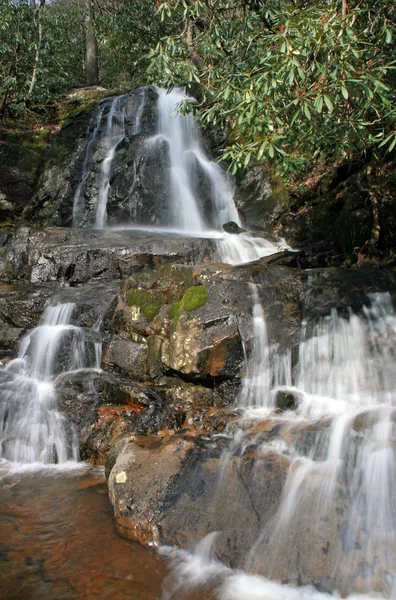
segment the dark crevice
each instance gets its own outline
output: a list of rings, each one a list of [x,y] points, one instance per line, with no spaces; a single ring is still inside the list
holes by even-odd
[[[195,385],[199,385],[213,390],[219,385],[225,382],[232,381],[236,378],[228,376],[216,376],[216,377],[205,374],[189,375],[184,374],[176,370],[168,369],[165,373],[166,376],[171,377],[176,377],[187,383]]]
[[[242,474],[238,468],[237,464],[235,467],[239,478],[245,490],[251,504],[252,509],[257,519],[259,528],[261,525],[261,518],[254,504],[249,488],[244,479]]]

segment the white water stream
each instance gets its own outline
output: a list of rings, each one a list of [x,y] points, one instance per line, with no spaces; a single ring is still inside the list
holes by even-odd
[[[156,228],[162,232],[171,234],[175,232],[194,237],[216,238],[220,259],[224,262],[235,265],[253,261],[289,247],[281,240],[277,243],[253,236],[247,232],[237,235],[224,232],[223,225],[231,221],[241,226],[240,218],[234,202],[234,182],[216,162],[212,161],[205,152],[202,137],[197,119],[192,114],[182,115],[178,113],[177,106],[188,97],[182,89],[175,88],[169,93],[159,88],[154,88],[158,95],[156,132],[146,140],[147,148],[158,156],[158,152],[165,152],[169,163],[169,188],[167,194],[167,222]],[[94,184],[96,192],[96,212],[94,226],[100,229],[107,226],[107,205],[111,184],[112,169],[117,150],[126,133],[125,96],[113,98],[103,125],[103,108],[98,112],[88,141],[84,159],[81,178],[74,195],[73,210],[73,226],[79,226],[84,208],[83,195],[93,154],[96,145],[104,146],[105,150],[97,179]],[[143,114],[147,97],[146,88],[142,88],[139,92],[131,129],[132,137],[140,133]],[[117,224],[123,228],[144,228],[148,227],[137,222]]]
[[[239,429],[223,457],[219,484],[226,494],[228,460],[235,453],[242,456],[246,448],[254,443],[249,435],[249,423],[270,418],[280,427],[278,437],[272,442],[257,442],[257,455],[277,455],[291,463],[277,512],[258,534],[245,563],[246,574],[233,573],[209,557],[170,549],[165,550],[174,566],[174,578],[169,590],[188,589],[195,577],[200,580],[195,585],[212,584],[222,600],[230,599],[324,598],[328,596],[310,588],[291,588],[272,581],[288,581],[297,585],[299,569],[321,582],[321,576],[316,571],[323,555],[326,562],[326,581],[322,582],[338,598],[337,590],[349,598],[352,591],[362,594],[359,598],[396,597],[396,315],[389,293],[372,294],[370,306],[364,307],[361,313],[342,317],[334,308],[329,316],[304,325],[296,363],[292,369],[291,352],[281,353],[269,343],[263,309],[259,300],[259,286],[252,285],[253,315],[253,345],[239,402],[245,412]],[[279,392],[295,399],[295,405],[280,414],[275,409]],[[264,578],[249,573],[264,573]]]
[[[113,99],[107,118],[106,124],[105,139],[107,143],[107,153],[101,165],[100,181],[95,224],[96,228],[102,228],[106,226],[107,222],[107,203],[110,185],[111,169],[116,152],[117,147],[123,139],[125,134],[124,117],[124,113],[120,107],[123,96],[120,96]]]
[[[9,362],[5,369],[0,370],[0,458],[16,463],[30,464],[35,463],[65,463],[69,461],[77,461],[79,457],[78,440],[74,429],[63,414],[58,411],[53,379],[59,374],[84,368],[86,364],[85,351],[85,338],[83,330],[70,323],[75,306],[72,302],[48,307],[43,314],[40,324],[23,338],[20,348],[19,357]],[[99,348],[96,356],[100,357]]]

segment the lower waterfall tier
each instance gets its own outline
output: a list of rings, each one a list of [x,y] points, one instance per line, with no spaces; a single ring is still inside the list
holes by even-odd
[[[235,267],[216,262],[217,240],[128,231],[87,231],[56,228],[41,230],[22,228],[8,244],[2,262],[5,281],[0,288],[0,317],[5,334],[1,342],[3,366],[10,369],[21,339],[33,340],[45,308],[73,305],[71,322],[46,323],[63,329],[76,350],[83,334],[85,353],[62,349],[52,363],[29,359],[44,380],[49,377],[58,408],[79,434],[81,457],[105,466],[119,534],[144,544],[164,544],[187,548],[200,544],[195,555],[167,549],[174,579],[167,584],[170,591],[180,584],[180,576],[200,560],[206,582],[221,599],[266,595],[292,598],[322,598],[324,592],[392,596],[394,560],[394,402],[395,327],[393,310],[396,288],[393,270],[298,269],[261,261]],[[259,578],[235,572],[243,567]],[[43,336],[45,340],[56,346],[56,336]],[[180,598],[191,592],[179,588]],[[316,586],[316,592],[297,585]],[[213,553],[224,566],[212,562]]]

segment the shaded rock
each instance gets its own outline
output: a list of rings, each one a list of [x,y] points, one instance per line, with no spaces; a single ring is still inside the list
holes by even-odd
[[[230,222],[223,224],[223,229],[228,233],[235,234],[239,234],[245,231],[247,231],[236,224],[238,223],[231,221]]]
[[[146,372],[147,352],[147,345],[142,344],[132,341],[126,337],[121,335],[117,335],[112,338],[107,349],[104,359],[104,365],[109,368],[115,368],[129,373],[133,379],[140,380],[144,378]]]
[[[45,307],[54,291],[52,287],[47,285],[35,286],[31,286],[25,283],[17,284],[6,284],[2,283],[0,286],[0,323],[16,329],[25,330],[35,327],[38,323],[41,317]]]
[[[58,133],[52,137],[50,146],[46,155],[46,163],[38,183],[38,191],[29,203],[24,214],[25,218],[41,225],[69,226],[72,221],[72,211],[74,194],[78,185],[82,170],[86,146],[92,125],[91,120],[92,112],[97,110],[95,101],[87,104],[83,109],[79,106],[74,112],[68,113]]]
[[[346,163],[322,177],[315,189],[310,189],[295,199],[278,219],[275,227],[278,233],[285,238],[290,245],[304,250],[310,259],[306,264],[302,264],[303,268],[346,265],[356,264],[361,259],[360,254],[371,237],[373,229],[373,212],[371,198],[376,199],[379,222],[379,238],[376,247],[376,256],[372,257],[374,265],[385,264],[393,264],[396,244],[394,215],[396,199],[394,182],[395,160],[393,158],[383,161],[373,160],[365,164]],[[320,265],[315,258],[316,254],[322,254]]]
[[[8,201],[6,196],[5,194],[0,192],[0,222],[8,219],[12,219],[14,215],[14,207],[12,203]]]
[[[297,409],[300,402],[300,398],[299,395],[293,392],[284,390],[278,390],[276,394],[275,403],[277,408],[282,411],[287,411],[291,410],[292,411]]]
[[[271,175],[260,165],[255,165],[239,176],[236,181],[235,196],[235,203],[242,217],[244,226],[252,230],[260,230],[271,234],[276,221],[284,212],[289,202],[288,194],[281,181]]]
[[[339,314],[348,317],[350,308],[356,313],[360,314],[363,305],[370,306],[372,302],[371,294],[378,292],[389,292],[393,299],[396,300],[396,269],[364,269],[352,268],[347,270],[339,268],[331,269],[320,269],[303,272],[302,277],[303,284],[301,298],[301,302],[304,318],[311,319],[330,314],[331,310],[336,308]]]
[[[6,325],[1,325],[0,351],[0,355],[2,358],[8,356],[13,358],[17,356],[18,352],[19,341],[23,331],[23,329],[14,327],[10,327]]]
[[[213,240],[184,239],[179,237],[140,235],[133,232],[87,231],[76,229],[50,228],[43,230],[38,229],[20,228],[13,241],[8,244],[7,257],[8,262],[7,275],[8,280],[24,278],[34,283],[51,281],[66,282],[72,286],[94,280],[107,281],[121,279],[146,267],[152,268],[171,261],[192,263],[205,261],[215,247]]]

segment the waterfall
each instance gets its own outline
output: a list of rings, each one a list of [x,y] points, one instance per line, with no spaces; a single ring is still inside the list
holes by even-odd
[[[258,571],[273,579],[294,581],[297,562],[305,552],[307,564],[321,540],[331,539],[326,552],[330,553],[333,572],[329,574],[329,586],[344,592],[350,591],[352,577],[360,592],[390,591],[395,583],[390,574],[396,566],[394,542],[396,538],[396,456],[394,443],[396,432],[396,373],[394,367],[396,351],[396,315],[388,293],[371,295],[371,305],[363,308],[362,315],[351,312],[347,318],[340,316],[334,308],[330,315],[314,323],[305,323],[299,347],[299,360],[292,371],[281,370],[270,361],[272,350],[267,338],[255,288],[253,316],[256,338],[243,387],[242,400],[248,407],[246,415],[251,418],[257,406],[267,413],[275,408],[275,394],[280,390],[294,395],[297,405],[276,418],[284,429],[282,452],[289,457],[291,464],[278,512],[264,527],[248,558],[247,565],[248,570]],[[317,427],[309,446],[304,439],[306,430]],[[342,525],[343,535],[340,541],[337,531]]]
[[[146,101],[146,88],[141,88],[139,91],[139,100],[138,105],[135,116],[135,120],[132,129],[132,135],[137,135],[141,130],[141,125],[143,113]]]
[[[107,203],[110,185],[111,168],[116,153],[117,147],[123,139],[125,134],[124,119],[124,113],[121,109],[121,102],[124,96],[120,96],[113,99],[106,121],[105,138],[107,146],[107,153],[101,165],[99,191],[97,203],[95,226],[99,228],[105,227],[107,222]]]
[[[218,249],[222,261],[232,264],[240,264],[252,261],[278,251],[279,247],[264,239],[255,238],[248,234],[232,235],[224,233],[222,226],[231,220],[241,226],[240,218],[234,202],[234,186],[232,180],[219,165],[206,156],[198,121],[192,114],[181,114],[177,112],[178,106],[182,101],[188,98],[182,89],[175,88],[169,93],[156,87],[159,96],[158,101],[158,131],[148,142],[153,145],[165,142],[168,148],[170,164],[170,183],[171,221],[168,229],[181,231],[191,235],[197,234],[210,236],[219,231]],[[211,206],[211,218],[205,221],[200,188],[203,184],[202,180],[208,189]],[[199,172],[202,175],[200,185],[197,180]]]
[[[251,285],[253,342],[248,356],[242,391],[236,403],[245,411],[238,428],[229,428],[230,444],[224,451],[219,479],[220,496],[228,493],[227,462],[231,465],[232,457],[256,456],[255,470],[260,469],[260,458],[266,455],[276,456],[290,465],[277,510],[270,520],[263,524],[246,559],[245,572],[228,569],[215,559],[175,548],[166,548],[162,551],[169,561],[173,571],[164,596],[171,598],[206,585],[214,588],[219,600],[256,599],[321,600],[344,597],[356,599],[394,598],[396,591],[396,372],[394,366],[396,351],[396,315],[389,293],[377,293],[370,296],[370,304],[357,313],[350,310],[348,316],[340,315],[334,308],[329,316],[304,323],[298,350],[298,359],[293,368],[290,352],[282,353],[269,341],[263,307],[259,299],[260,285]],[[270,417],[276,438],[265,441],[251,433],[263,418],[266,424]],[[279,392],[295,397],[295,404],[280,411],[275,408]],[[304,587],[300,578],[300,571],[319,588]],[[205,540],[212,550],[216,540],[213,531]],[[249,499],[260,492],[250,489]]]
[[[241,226],[241,222],[234,200],[234,181],[218,163],[214,162],[207,154],[198,121],[192,114],[179,114],[178,109],[179,104],[188,98],[183,89],[175,88],[170,92],[156,87],[139,89],[131,96],[114,97],[109,106],[102,104],[95,116],[88,139],[82,167],[82,173],[73,198],[73,225],[78,226],[91,220],[91,225],[101,229],[108,225],[108,221],[123,228],[146,229],[167,233],[182,233],[189,236],[216,238],[220,260],[230,264],[243,264],[274,253],[287,246],[281,241],[274,243],[262,238],[254,237],[247,232],[237,235],[227,233],[222,229],[225,223],[232,221]],[[129,184],[129,196],[131,200],[136,194],[138,209],[123,209],[116,215],[119,195],[126,195],[125,185],[113,203],[111,216],[108,220],[108,202],[111,192],[116,157],[123,140],[129,148],[144,148],[145,155],[139,155],[123,168],[123,176]],[[137,173],[137,166],[148,160],[158,164],[158,169],[163,169],[161,189],[154,193],[161,196],[161,204],[155,214],[145,215],[146,206],[142,214],[138,186],[150,186],[150,181],[145,182],[144,175]],[[145,109],[148,102],[152,102],[152,93],[156,95],[156,113],[147,122],[147,115],[152,109],[151,104],[145,117]],[[99,169],[90,174],[89,169],[96,164],[100,157]],[[146,198],[146,203],[160,202],[155,198]],[[84,195],[87,191],[92,200],[84,201]],[[136,137],[143,131],[144,143]],[[87,211],[92,209],[94,204],[94,215],[89,215]],[[151,222],[157,223],[154,230]]]
[[[157,132],[149,141],[150,145],[165,141],[168,150],[170,165],[170,191],[171,217],[170,228],[187,232],[191,234],[207,232],[210,228],[220,229],[223,223],[230,221],[239,222],[239,218],[233,199],[233,186],[220,167],[205,156],[199,126],[195,117],[190,114],[182,115],[177,112],[177,107],[186,97],[184,91],[176,88],[169,93],[158,88],[158,125]],[[212,222],[208,225],[204,221],[198,187],[196,183],[197,169],[201,169],[208,186],[213,210]]]
[[[0,379],[2,383],[0,394],[0,457],[16,463],[64,463],[70,460],[77,461],[79,456],[78,443],[74,430],[64,415],[57,410],[56,396],[53,383],[56,375],[63,372],[83,368],[85,364],[85,342],[83,330],[69,323],[75,306],[72,302],[48,307],[43,314],[40,324],[23,338],[18,358],[11,361],[6,368],[0,370]]]

